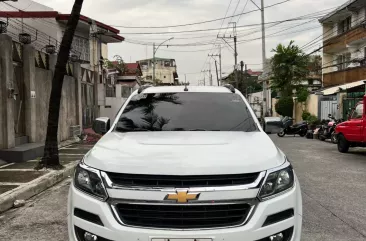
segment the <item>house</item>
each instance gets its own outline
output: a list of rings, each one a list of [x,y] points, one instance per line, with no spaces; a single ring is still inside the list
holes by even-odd
[[[363,0],[350,0],[325,16],[319,20],[323,27],[323,86],[327,87],[345,84],[366,79],[366,2]]]
[[[5,114],[0,116],[0,159],[7,161],[23,161],[42,155],[46,132],[49,98],[51,91],[51,84],[61,40],[65,30],[70,14],[62,14],[44,5],[27,0],[0,5],[0,67],[0,111]],[[90,127],[95,117],[99,116],[100,108],[98,104],[98,83],[105,84],[105,80],[102,70],[101,58],[108,55],[108,43],[121,43],[124,39],[117,30],[103,23],[81,15],[74,37],[62,89],[58,135],[58,142],[66,140],[80,133],[81,129]]]
[[[177,67],[175,59],[157,58],[155,58],[156,65],[155,66],[155,78],[157,83],[163,85],[173,85],[178,84],[178,80]],[[142,71],[142,82],[145,83],[153,83],[153,59],[146,59],[144,60],[140,60],[136,62],[140,64]]]
[[[119,30],[81,14],[72,45],[70,56],[70,62],[77,62],[81,64],[83,79],[82,87],[83,101],[83,125],[90,127],[92,121],[95,116],[99,116],[99,109],[97,95],[98,83],[105,84],[105,80],[102,74],[102,68],[101,59],[108,57],[108,44],[124,42],[124,37],[119,35]],[[14,42],[21,44],[22,39],[28,37],[34,49],[38,51],[36,61],[37,66],[49,68],[46,57],[48,50],[53,47],[54,51],[51,54],[57,53],[69,18],[71,14],[62,14],[49,7],[30,0],[22,0],[22,1],[11,3],[12,7],[5,5],[7,8],[3,9],[0,5],[0,14],[0,21],[8,22],[7,34],[12,37]],[[26,8],[26,12],[20,10]],[[91,94],[95,97],[86,96]]]
[[[123,73],[118,67],[118,62],[112,62],[116,67],[108,69],[107,72],[110,73],[107,79],[107,83],[106,88],[104,93],[100,91],[98,94],[105,94],[105,98],[101,97],[98,99],[105,99],[105,103],[98,103],[101,107],[101,111],[100,116],[107,117],[114,121],[116,115],[123,104],[131,94],[134,90],[138,89],[141,84],[141,78],[142,74],[140,65],[137,63],[125,63]]]
[[[323,119],[328,113],[335,114],[337,118],[347,118],[347,113],[352,106],[365,94],[366,72],[366,4],[365,0],[350,0],[345,3],[319,20],[323,27],[323,47],[322,80],[324,89],[319,92],[322,97],[319,105],[320,109],[320,115]]]

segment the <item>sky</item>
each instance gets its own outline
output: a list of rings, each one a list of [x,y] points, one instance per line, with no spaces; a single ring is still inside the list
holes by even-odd
[[[225,39],[228,44],[216,36],[233,36],[233,25],[228,22],[236,22],[237,27],[238,53],[238,64],[241,60],[248,65],[248,69],[257,70],[262,69],[262,45],[260,28],[261,18],[260,10],[248,13],[258,8],[249,0],[122,0],[84,0],[82,14],[109,25],[114,26],[121,31],[121,35],[127,40],[121,43],[108,45],[110,60],[116,54],[121,56],[127,62],[134,62],[138,60],[152,57],[153,49],[152,45],[154,41],[158,45],[169,38],[175,37],[162,46],[156,52],[156,57],[171,58],[176,60],[179,78],[182,82],[185,77],[192,84],[197,84],[205,78],[208,84],[208,73],[204,70],[212,70],[214,85],[216,82],[216,76],[214,58],[218,61],[218,57],[208,57],[208,54],[219,54],[218,43],[222,48],[222,68],[223,76],[228,75],[234,67],[233,39]],[[290,21],[274,24],[273,22],[291,19],[321,11],[317,16],[330,11],[346,2],[346,0],[290,0],[281,4],[265,8],[266,36],[266,56],[270,57],[274,54],[271,50],[281,43],[286,45],[293,39],[297,45],[302,46],[321,35],[322,29],[317,19],[308,17],[300,21]],[[46,5],[57,11],[64,13],[71,12],[73,0],[36,0],[36,2]],[[222,20],[203,24],[180,27],[158,28],[150,28],[152,27],[180,25],[217,19],[242,13],[246,14]],[[322,45],[320,41],[303,50],[309,53]],[[268,6],[285,1],[283,0],[264,0],[264,5]],[[178,33],[171,32],[214,29],[223,28],[219,30]],[[253,0],[259,7],[261,0]],[[148,27],[146,28],[122,28],[127,27]],[[161,32],[170,32],[162,35]]]

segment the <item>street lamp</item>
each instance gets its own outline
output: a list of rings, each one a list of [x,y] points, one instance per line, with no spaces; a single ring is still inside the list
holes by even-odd
[[[156,84],[155,81],[155,55],[160,46],[164,44],[164,43],[173,39],[175,38],[173,37],[170,38],[164,41],[160,44],[159,44],[157,48],[155,48],[155,43],[153,43],[153,83]]]

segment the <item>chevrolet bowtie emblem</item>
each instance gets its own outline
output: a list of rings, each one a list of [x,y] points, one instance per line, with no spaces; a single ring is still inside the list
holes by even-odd
[[[182,191],[177,191],[177,192],[172,194],[168,194],[166,195],[165,200],[174,200],[178,203],[186,203],[191,200],[197,200],[199,197],[199,193],[188,193],[188,191],[186,190]]]

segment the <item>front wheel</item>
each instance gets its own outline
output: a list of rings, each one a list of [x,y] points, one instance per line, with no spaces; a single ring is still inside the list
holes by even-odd
[[[286,132],[282,131],[276,134],[280,137],[284,137],[285,135],[285,133]]]
[[[346,139],[342,134],[339,134],[338,141],[337,145],[338,147],[339,152],[343,153],[347,153],[349,149],[350,145],[348,141]]]

